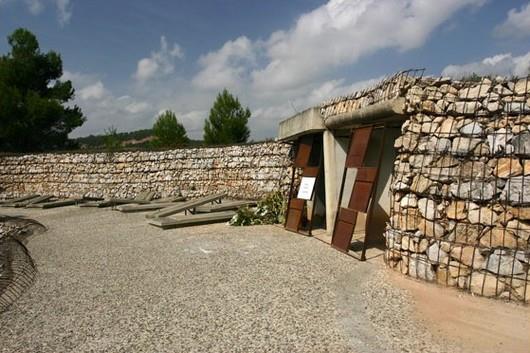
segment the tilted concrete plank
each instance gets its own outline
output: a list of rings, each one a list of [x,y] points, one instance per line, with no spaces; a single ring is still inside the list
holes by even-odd
[[[165,203],[153,203],[140,205],[136,204],[129,204],[117,206],[116,209],[117,210],[121,212],[127,213],[132,212],[138,212],[153,211],[172,206],[175,206],[180,203],[174,202],[167,202]]]
[[[73,205],[80,201],[77,199],[62,199],[64,200],[60,200],[49,202],[47,202],[29,205],[26,207],[31,208],[38,208],[47,209],[66,206]]]
[[[152,191],[146,191],[139,193],[134,199],[134,201],[147,202],[151,201],[154,197],[156,193]]]
[[[29,200],[34,199],[40,196],[39,194],[31,194],[33,195],[28,195],[20,197],[15,199],[2,201],[2,202],[0,205],[0,206],[5,207],[15,207],[16,204],[20,202],[28,201]]]
[[[251,206],[256,205],[256,201],[236,200],[238,201],[231,201],[223,202],[219,204],[212,204],[204,205],[196,207],[195,211],[198,213],[221,212],[219,211],[234,210],[246,206]]]
[[[153,203],[165,203],[181,201],[185,201],[186,199],[186,197],[180,195],[178,196],[172,196],[158,199],[152,200],[150,201]]]
[[[166,217],[186,210],[194,208],[207,203],[215,201],[222,198],[227,195],[224,193],[217,193],[219,194],[210,195],[203,197],[184,202],[181,204],[161,209],[160,211],[150,214],[146,215],[146,218],[153,218]]]
[[[37,194],[30,194],[32,195],[27,195],[17,198],[6,200],[4,200],[0,201],[0,205],[5,206],[11,205],[16,203],[25,201],[41,196]]]
[[[221,222],[230,220],[234,216],[236,212],[234,211],[224,211],[222,212],[204,213],[200,214],[188,215],[183,215],[171,217],[162,217],[154,219],[149,220],[148,223],[150,224],[164,229],[189,226],[193,226],[202,224],[213,223]]]
[[[31,199],[26,201],[15,204],[14,207],[20,208],[22,207],[26,207],[30,205],[48,201],[49,200],[54,196],[52,195],[43,195],[45,196],[40,196],[36,198]]]
[[[101,203],[105,206],[98,206],[100,207],[104,207],[121,205],[128,204],[148,204],[151,202],[146,200],[128,199],[112,198],[112,199],[105,201]]]
[[[123,199],[113,198],[107,200],[92,202],[86,202],[79,205],[81,207],[96,207],[100,208],[129,204],[149,204],[149,201],[143,201],[132,199]]]
[[[87,201],[89,202],[84,202],[80,204],[79,203],[79,207],[98,207],[99,203],[104,202],[102,201]]]

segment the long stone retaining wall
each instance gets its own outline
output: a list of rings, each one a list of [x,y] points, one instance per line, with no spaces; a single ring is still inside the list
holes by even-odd
[[[61,197],[78,197],[82,195],[94,196],[131,197],[144,190],[156,191],[160,196],[172,195],[180,192],[190,197],[198,196],[218,192],[227,192],[230,197],[249,199],[258,198],[274,190],[288,190],[291,176],[291,146],[283,143],[268,142],[262,143],[213,148],[195,148],[150,152],[87,153],[39,154],[0,157],[0,196],[8,197],[31,193],[50,194]]]

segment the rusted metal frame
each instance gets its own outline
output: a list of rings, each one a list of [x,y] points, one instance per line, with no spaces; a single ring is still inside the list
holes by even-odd
[[[288,227],[289,221],[289,216],[291,209],[292,202],[299,200],[293,195],[295,175],[297,168],[303,168],[302,176],[307,176],[306,173],[309,169],[316,169],[317,173],[314,175],[315,179],[315,184],[312,195],[310,199],[314,201],[316,193],[316,187],[318,184],[322,164],[323,150],[321,149],[318,159],[318,166],[314,167],[309,167],[308,165],[311,154],[313,151],[316,135],[314,134],[308,136],[304,136],[300,138],[295,156],[295,160],[293,166],[289,196],[288,205],[285,216],[284,227],[287,230],[295,232],[299,234],[305,234],[300,232],[300,223],[303,217],[304,207],[307,209],[307,200],[302,200],[303,206],[299,209],[294,207],[294,210],[299,210],[301,214],[296,228]],[[313,205],[310,217],[308,235],[311,236],[313,227],[313,220],[315,209],[314,205]],[[300,152],[300,148],[306,148],[309,144],[309,150],[304,150]],[[306,154],[306,158],[301,157],[300,153]],[[311,139],[311,143],[307,144],[308,139]]]
[[[357,220],[359,212],[348,208],[344,208],[340,207],[336,219],[336,223],[334,231],[334,236],[332,239],[331,246],[335,249],[348,255],[354,257],[349,253],[349,244],[351,244],[351,240],[353,235],[353,231],[354,231],[357,224]],[[348,245],[344,248],[340,247],[338,242],[333,240],[336,234],[335,230],[338,230],[341,224],[343,224],[348,227],[349,236],[347,237],[346,242]],[[344,213],[350,213],[350,217],[344,217]]]
[[[293,163],[291,177],[290,187],[289,189],[287,206],[285,211],[284,214],[284,225],[283,223],[284,228],[286,227],[287,223],[290,206],[292,198],[292,194],[294,185],[295,173],[297,168],[295,166],[293,161]]]
[[[311,167],[317,169],[317,172],[315,178],[315,182],[310,200],[312,200],[313,204],[311,212],[311,217],[309,223],[308,235],[312,237],[313,223],[316,206],[316,190],[318,183],[320,179],[320,175],[322,172],[321,168],[323,153],[323,148],[321,148],[319,159],[319,162],[317,167]],[[307,207],[307,201],[306,199],[305,204]]]
[[[311,211],[311,215],[308,226],[307,233],[300,231],[299,224],[296,231],[296,233],[305,235],[312,236],[313,225],[314,213],[315,215],[316,188],[320,179],[320,175],[322,172],[321,168],[322,160],[322,150],[319,157],[319,161],[318,166],[314,167],[310,167],[306,166],[303,170],[302,175],[303,176],[315,177],[315,183],[310,200],[305,200],[294,198],[295,201],[301,200],[303,205],[301,209],[301,217],[304,213],[304,207],[307,212],[307,201],[311,200],[314,203]],[[316,173],[306,173],[310,170],[315,171],[316,169]],[[292,229],[288,229],[289,230],[293,231]],[[292,198],[291,202],[294,200]],[[308,215],[306,212],[306,217]]]
[[[289,216],[292,202],[294,198],[293,196],[294,190],[294,182],[297,169],[301,167],[298,164],[299,156],[302,140],[304,136],[298,138],[298,141],[296,145],[296,150],[294,154],[294,158],[292,167],[292,171],[290,187],[287,206],[286,209],[285,214],[284,227],[285,229],[297,232],[299,227],[295,230],[288,229],[287,226],[289,222]]]
[[[334,248],[340,251],[342,251],[342,249],[337,248],[334,244],[335,232],[336,234],[337,227],[340,217],[341,203],[344,191],[344,188],[347,171],[347,164],[348,154],[345,159],[344,166],[343,174],[341,180],[341,185],[339,194],[338,203],[335,219],[334,224],[332,236],[331,243],[330,245]],[[347,153],[349,154],[349,152],[352,146],[353,134],[353,128],[350,133],[350,139],[348,145]]]
[[[366,253],[367,243],[368,225],[372,217],[374,200],[375,193],[377,189],[377,181],[381,164],[384,146],[386,124],[373,124],[375,125],[363,126],[363,128],[372,127],[366,146],[364,153],[363,160],[361,161],[361,165],[356,167],[358,170],[362,168],[366,154],[367,147],[372,137],[373,131],[376,129],[383,129],[383,135],[381,141],[377,167],[373,168],[377,170],[372,185],[372,189],[370,195],[370,199],[369,208],[366,213],[367,217],[365,225],[365,239],[364,239],[362,252],[360,260],[365,262],[366,258],[365,253]],[[351,137],[348,148],[348,154],[346,158],[338,201],[337,215],[335,218],[334,229],[331,244],[332,247],[353,257],[357,258],[349,253],[349,251],[336,246],[334,241],[338,225],[341,220],[340,216],[342,211],[341,202],[344,195],[344,188],[346,175],[348,168],[348,158],[353,141],[355,129],[352,129]],[[350,212],[354,213],[352,222],[349,223],[352,225],[352,233],[349,238],[350,242],[356,227],[359,211],[347,208],[346,207],[345,212]],[[357,182],[357,175],[354,184]]]
[[[365,225],[365,235],[361,255],[361,261],[366,261],[367,240],[369,239],[370,226],[373,215],[373,210],[376,199],[378,183],[381,167],[384,150],[384,146],[385,142],[387,125],[385,123],[380,127],[383,131],[381,140],[377,166],[376,173],[372,187],[369,209],[367,211],[367,215]]]
[[[342,181],[336,220],[331,244],[336,249],[349,255],[348,251],[349,246],[339,247],[343,243],[342,238],[337,238],[337,236],[342,237],[342,233],[345,232],[348,234],[345,243],[350,244],[356,227],[359,210],[350,208],[351,201],[355,187],[359,178],[359,172],[363,170],[363,166],[367,151],[375,125],[370,125],[351,130],[349,145],[345,162],[345,166]],[[341,207],[342,199],[344,195],[344,188],[347,172],[349,168],[357,168],[357,174],[349,197],[348,207],[345,208]],[[368,136],[358,136],[360,129],[369,129]],[[349,221],[345,213],[351,213]],[[352,152],[359,152],[360,149],[361,154],[352,154]],[[342,229],[343,226],[348,226],[348,229]],[[361,138],[365,139],[358,141]],[[354,145],[360,143],[360,145]]]

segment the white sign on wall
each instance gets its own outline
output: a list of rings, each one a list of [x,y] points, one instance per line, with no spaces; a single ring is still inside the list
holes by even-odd
[[[300,187],[298,191],[297,198],[306,200],[310,200],[312,196],[315,183],[316,179],[316,177],[302,177]]]

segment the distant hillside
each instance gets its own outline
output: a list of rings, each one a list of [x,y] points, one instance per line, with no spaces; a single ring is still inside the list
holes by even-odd
[[[153,138],[151,129],[143,129],[134,131],[117,133],[116,137],[121,143],[121,147],[132,148],[140,148],[140,149],[152,147],[151,142]],[[105,148],[105,133],[100,135],[91,135],[74,139],[81,149],[101,149]],[[202,144],[202,141],[193,140],[188,144],[193,146]]]

